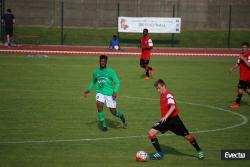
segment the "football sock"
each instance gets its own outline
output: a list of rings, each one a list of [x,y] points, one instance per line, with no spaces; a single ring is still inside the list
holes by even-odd
[[[103,112],[98,112],[98,118],[100,122],[102,127],[107,127],[105,119],[104,114]]]
[[[236,103],[239,104],[240,104],[241,98],[242,98],[242,94],[240,93],[239,92],[236,98]]]
[[[121,119],[121,120],[126,127],[127,125],[127,121],[125,117],[120,111],[116,111],[115,116]]]
[[[160,145],[156,136],[149,136],[149,140],[150,139],[152,144],[156,150],[158,152],[162,152],[161,147],[160,149]]]
[[[202,150],[201,149],[196,141],[196,139],[191,135],[189,135],[188,140],[190,143],[191,144],[192,144],[194,148],[198,151]]]
[[[150,74],[149,76],[149,71],[153,70],[151,69],[153,68],[148,66],[146,73],[146,77],[147,75],[149,78]]]
[[[145,68],[146,76],[149,77],[149,69],[148,65],[145,65],[144,70]]]
[[[120,111],[116,111],[115,115],[116,117],[121,118],[122,114],[123,115]]]

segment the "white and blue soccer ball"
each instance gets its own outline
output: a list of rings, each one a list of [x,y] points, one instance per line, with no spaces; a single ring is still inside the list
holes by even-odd
[[[148,157],[148,154],[144,151],[141,150],[137,152],[136,155],[136,161],[140,162],[144,162],[147,161]]]

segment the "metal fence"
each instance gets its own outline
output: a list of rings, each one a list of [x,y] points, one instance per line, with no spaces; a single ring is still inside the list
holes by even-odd
[[[117,14],[124,16],[131,16],[140,17],[144,16],[149,17],[172,17],[173,13],[173,5],[176,5],[175,15],[182,18],[183,22],[183,29],[194,29],[192,28],[201,29],[224,29],[228,27],[229,7],[231,4],[232,8],[232,24],[233,28],[250,28],[250,21],[248,18],[250,11],[250,5],[249,0],[240,0],[236,1],[224,0],[160,0],[156,1],[146,0],[89,0],[20,0],[0,0],[1,4],[4,4],[2,9],[11,8],[18,19],[17,24],[24,25],[37,25],[56,26],[60,26],[61,22],[60,18],[62,14],[61,12],[62,2],[64,5],[64,22],[65,26],[77,26],[100,27],[116,27]],[[120,7],[118,12],[118,3]]]
[[[236,1],[232,0],[160,0],[156,1],[148,0],[35,0],[0,0],[1,10],[1,16],[7,8],[11,8],[16,17],[16,26],[35,26],[54,27],[59,28],[61,41],[63,44],[63,27],[78,27],[101,28],[117,28],[117,16],[124,16],[147,17],[172,17],[174,16],[182,18],[182,31],[197,30],[212,30],[227,31],[229,40],[230,40],[230,35],[231,30],[249,30],[250,24],[249,16],[250,10],[249,0],[240,0]],[[230,45],[230,41],[227,44]]]

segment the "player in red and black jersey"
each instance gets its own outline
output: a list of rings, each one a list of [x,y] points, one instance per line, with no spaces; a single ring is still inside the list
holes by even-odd
[[[149,155],[149,159],[161,159],[164,157],[164,153],[162,151],[156,135],[159,132],[164,133],[168,131],[169,130],[176,134],[176,135],[185,137],[192,145],[197,151],[198,153],[198,159],[202,161],[205,157],[204,153],[196,141],[195,137],[189,133],[179,116],[180,111],[177,107],[176,105],[176,101],[173,95],[170,91],[168,91],[164,82],[162,79],[160,79],[156,81],[154,85],[157,90],[161,95],[160,99],[161,119],[149,130],[148,135],[149,133],[149,138],[150,140],[157,152],[151,155]]]
[[[141,68],[144,68],[146,75],[145,80],[149,80],[150,74],[149,76],[149,72],[152,76],[154,72],[154,68],[147,65],[149,65],[151,51],[153,47],[153,43],[151,39],[148,35],[148,29],[144,29],[143,31],[143,35],[141,39],[141,45],[137,46],[140,47],[141,47],[142,50],[140,58],[140,64]]]
[[[235,102],[236,103],[229,106],[232,108],[239,108],[240,106],[241,99],[244,92],[244,91],[250,95],[250,51],[248,50],[249,46],[249,43],[245,42],[244,42],[241,44],[242,52],[237,60],[236,64],[230,69],[230,73],[232,73],[235,69],[239,68],[240,76],[238,84],[238,89],[237,96]]]

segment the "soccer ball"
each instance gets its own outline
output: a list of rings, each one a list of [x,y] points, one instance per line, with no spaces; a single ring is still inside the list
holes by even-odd
[[[119,48],[118,44],[117,46],[116,44],[114,47],[115,50],[118,50]]]
[[[145,162],[147,160],[148,156],[148,154],[144,151],[138,151],[136,154],[136,161],[141,162]]]

